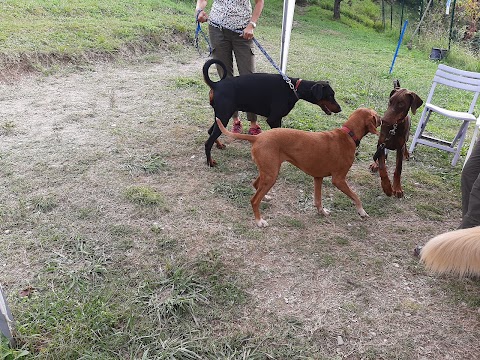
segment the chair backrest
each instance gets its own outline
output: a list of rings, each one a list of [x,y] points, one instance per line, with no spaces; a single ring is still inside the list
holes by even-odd
[[[461,70],[440,63],[435,74],[430,92],[425,103],[431,103],[432,98],[437,84],[441,84],[450,87],[462,90],[473,92],[473,98],[469,108],[469,113],[473,113],[475,105],[478,99],[480,92],[480,73],[476,72]]]

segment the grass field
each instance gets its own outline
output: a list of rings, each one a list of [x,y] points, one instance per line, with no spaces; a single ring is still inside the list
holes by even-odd
[[[325,179],[324,205],[333,211],[329,219],[317,216],[313,203],[313,179],[285,163],[270,200],[261,206],[270,227],[256,229],[249,201],[256,172],[247,143],[229,142],[225,151],[212,151],[219,164],[214,170],[205,165],[203,144],[213,117],[200,71],[205,59],[193,49],[193,4],[188,1],[68,1],[6,1],[1,2],[0,49],[3,63],[0,104],[0,278],[15,318],[17,348],[11,349],[2,341],[0,355],[7,359],[476,359],[478,352],[479,280],[429,275],[411,252],[434,235],[456,228],[460,221],[460,165],[450,167],[451,155],[420,146],[403,168],[404,199],[386,198],[380,187],[380,179],[367,170],[378,139],[371,135],[364,138],[348,178],[371,217],[362,221],[349,200]],[[301,101],[284,120],[284,126],[315,131],[335,129],[359,106],[371,107],[383,114],[395,78],[425,100],[437,63],[428,60],[429,50],[401,48],[392,75],[389,71],[397,39],[345,21],[332,23],[329,11],[313,7],[297,7],[287,74],[309,80],[330,80],[343,112],[327,117],[319,108]],[[255,35],[273,58],[278,60],[282,1],[268,1]],[[436,120],[432,129],[444,137],[453,133],[455,125]],[[259,52],[258,71],[274,72],[272,65]],[[469,63],[458,53],[446,59],[456,66]],[[413,115],[414,127],[420,116]],[[458,106],[461,96],[452,101]]]

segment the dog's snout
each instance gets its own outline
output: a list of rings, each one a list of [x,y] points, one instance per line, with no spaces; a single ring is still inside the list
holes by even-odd
[[[340,105],[333,99],[325,101],[326,100],[321,100],[317,102],[317,105],[321,107],[325,114],[330,115],[333,113],[338,113],[342,111]]]
[[[380,124],[385,124],[390,126],[395,124],[397,122],[396,119],[384,116],[380,117],[379,118]]]

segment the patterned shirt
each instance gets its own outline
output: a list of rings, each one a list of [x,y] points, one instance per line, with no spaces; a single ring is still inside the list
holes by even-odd
[[[218,25],[225,28],[235,30],[243,30],[248,24],[252,15],[252,6],[250,0],[214,0],[211,9],[209,16],[210,24],[214,26]]]

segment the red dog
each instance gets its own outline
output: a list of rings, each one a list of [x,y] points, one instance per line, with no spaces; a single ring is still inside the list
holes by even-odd
[[[380,124],[380,117],[373,109],[360,108],[353,112],[341,128],[320,132],[311,132],[292,129],[278,128],[272,129],[255,136],[229,132],[217,117],[217,124],[222,133],[232,138],[250,141],[252,145],[251,151],[252,157],[258,168],[259,175],[253,184],[256,192],[251,201],[256,223],[260,228],[269,225],[260,215],[260,203],[264,197],[275,183],[280,170],[281,164],[286,160],[314,178],[314,202],[319,214],[328,215],[328,211],[323,208],[321,196],[323,177],[332,176],[332,184],[353,200],[358,214],[362,217],[368,216],[364,209],[358,196],[352,190],[346,182],[346,176],[353,163],[356,150],[362,138],[369,133],[378,134],[376,129]]]

